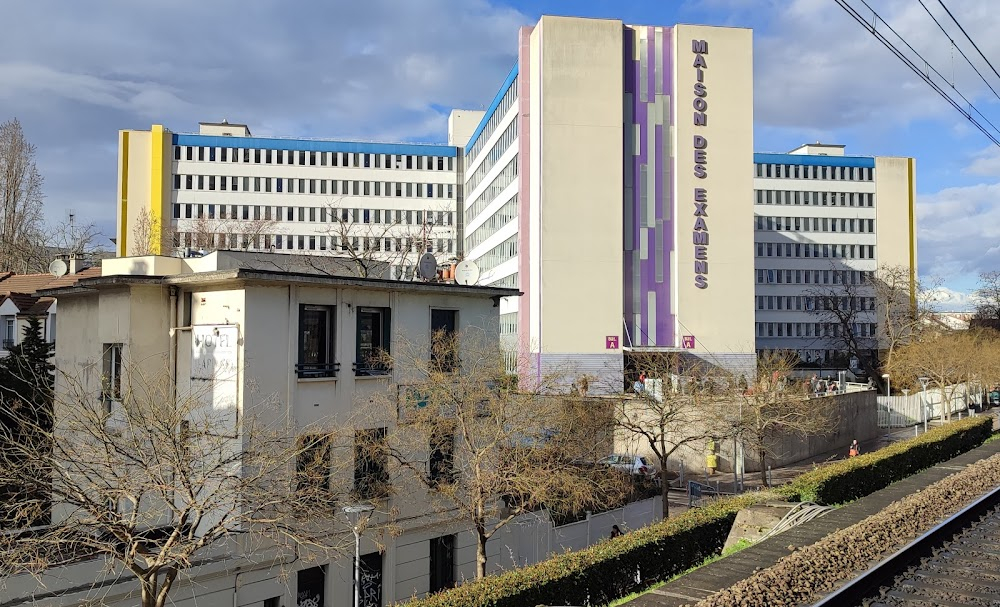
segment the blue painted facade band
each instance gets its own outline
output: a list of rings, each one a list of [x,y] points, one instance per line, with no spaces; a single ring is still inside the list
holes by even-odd
[[[871,157],[841,156],[807,155],[764,153],[754,153],[754,164],[778,164],[808,166],[860,167],[875,168],[875,159]]]
[[[459,148],[446,145],[337,141],[246,137],[215,136],[192,134],[173,134],[172,139],[173,145],[215,147],[237,149],[260,149],[327,152],[362,153],[427,156],[457,157]]]
[[[475,144],[482,133],[489,120],[493,115],[506,93],[516,80],[519,70],[519,66],[516,61],[485,113],[481,121],[465,146],[465,154],[469,154],[472,148]]]

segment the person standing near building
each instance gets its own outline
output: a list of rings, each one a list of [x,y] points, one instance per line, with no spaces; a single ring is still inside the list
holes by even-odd
[[[855,439],[852,443],[849,450],[849,457],[854,457],[860,455],[860,450],[859,445],[857,440]]]

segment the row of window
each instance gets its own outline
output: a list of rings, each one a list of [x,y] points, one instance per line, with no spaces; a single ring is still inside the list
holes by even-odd
[[[465,238],[465,251],[471,251],[477,246],[481,244],[503,227],[518,217],[518,195],[516,194],[494,213],[481,225]]]
[[[828,258],[861,259],[875,259],[875,245],[856,245],[781,243],[768,243],[756,242],[756,257]]]
[[[207,250],[227,250],[268,251],[273,250],[307,251],[378,252],[399,252],[403,253],[424,252],[455,253],[455,243],[454,239],[410,237],[385,237],[359,236],[345,237],[333,235],[290,235],[187,232],[175,232],[173,243],[175,247],[188,247]]]
[[[491,135],[499,126],[504,117],[517,99],[518,95],[518,80],[515,78],[511,85],[506,92],[492,115],[481,132],[477,140],[473,145],[466,156],[466,166],[471,166],[478,155],[482,150]]]
[[[774,178],[834,180],[861,181],[874,181],[874,169],[870,167],[850,167],[816,166],[779,164],[755,164],[755,177]]]
[[[174,160],[244,163],[245,164],[263,164],[357,168],[374,168],[455,171],[455,157],[335,152],[260,149],[192,146],[174,146]]]
[[[466,207],[465,217],[467,222],[471,222],[507,187],[517,179],[518,173],[518,159],[516,155],[496,176],[490,184],[477,196],[473,202]]]
[[[793,270],[771,269],[756,269],[756,284],[832,284],[855,285],[868,283],[872,276],[872,272],[847,270]]]
[[[837,323],[800,323],[762,322],[756,323],[756,333],[758,337],[796,337],[837,338],[843,335],[843,326]],[[876,333],[876,323],[852,323],[851,334],[858,337],[874,337]]]
[[[295,369],[298,376],[303,378],[336,377],[340,363],[338,358],[349,353],[337,353],[336,348],[336,306],[329,305],[299,304],[299,322],[298,357]],[[388,374],[389,368],[385,362],[391,353],[391,309],[379,307],[358,307],[356,316],[357,327],[353,366],[355,375],[362,376]],[[457,311],[448,309],[431,309],[430,335],[433,339],[444,338],[451,344],[455,341],[450,339],[457,331]],[[457,353],[452,346],[446,353],[443,348],[431,348],[431,362],[443,371],[457,371]]]
[[[311,222],[329,223],[337,221],[358,224],[421,225],[451,226],[454,222],[454,212],[446,211],[342,208],[336,207],[304,207],[260,205],[222,205],[195,203],[173,203],[172,208],[173,219],[190,219],[264,221]]]
[[[755,219],[757,231],[780,231],[813,232],[870,233],[874,233],[875,219],[818,217],[777,217],[757,215]]]
[[[518,251],[518,234],[514,235],[491,249],[481,256],[475,259],[475,261],[482,272],[487,272],[498,266],[502,263],[515,257]]]
[[[340,180],[200,175],[188,175],[174,174],[173,179],[173,190],[250,192],[355,196],[411,197],[421,198],[454,198],[454,184]]]
[[[788,190],[763,190],[757,189],[755,193],[755,204],[778,205],[830,206],[851,207],[874,207],[874,193],[850,192],[827,192]]]
[[[495,281],[488,283],[488,286],[500,288],[519,288],[518,273],[516,272]]]
[[[500,325],[500,335],[512,335],[517,333],[518,329],[518,312],[513,312],[499,315]]]
[[[835,309],[839,310],[864,311],[870,311],[875,310],[876,302],[875,298],[858,296],[851,297],[845,296],[838,297],[814,296],[758,296],[756,298],[756,310],[817,311]]]
[[[518,119],[516,115],[501,136],[500,136],[483,161],[471,175],[467,177],[465,192],[472,192],[503,155],[515,142],[518,136]]]

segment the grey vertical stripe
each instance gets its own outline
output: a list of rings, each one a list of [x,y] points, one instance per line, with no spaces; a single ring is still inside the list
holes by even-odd
[[[651,60],[654,62],[655,76],[655,93],[660,96],[663,92],[663,71],[665,67],[662,60],[663,55],[664,31],[662,27],[656,27],[654,36],[655,52],[655,57]]]
[[[634,250],[634,238],[633,234],[634,230],[633,190],[630,186],[624,189],[624,236],[624,250],[629,251]],[[627,172],[631,171],[631,167],[628,167]]]
[[[640,259],[644,260],[648,259],[649,252],[648,250],[649,246],[648,242],[649,234],[649,229],[644,228],[639,231],[640,249]]]
[[[655,281],[661,284],[664,280],[664,243],[665,245],[663,222],[662,220],[657,220],[655,230]]]
[[[655,291],[649,291],[647,294],[647,306],[648,312],[647,317],[648,335],[649,343],[653,344],[657,344],[656,327],[656,295]]]
[[[639,169],[639,191],[640,195],[639,224],[640,228],[648,225],[646,222],[649,190],[647,181],[648,165],[640,164]]]
[[[635,322],[639,323],[639,316],[641,312],[640,291],[641,279],[640,262],[637,255],[633,255],[632,258],[632,269],[631,269],[633,278],[632,287],[632,297],[633,307],[632,311],[636,318]]]
[[[647,40],[646,32],[646,28],[638,28],[639,35],[634,37],[639,45],[639,64],[640,66],[639,75],[636,82],[641,102],[648,102],[647,88],[645,85],[647,70],[647,48],[646,44]]]

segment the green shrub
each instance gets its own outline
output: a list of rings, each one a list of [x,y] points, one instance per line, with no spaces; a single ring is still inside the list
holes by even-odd
[[[868,495],[918,471],[961,454],[983,443],[991,434],[993,418],[988,415],[955,422],[871,453],[830,464],[802,475],[796,480],[771,492],[754,492],[720,499],[707,505],[576,552],[567,552],[533,565],[509,571],[407,603],[407,607],[518,607],[540,605],[600,605],[641,590],[689,569],[721,551],[737,514],[742,508],[783,498],[793,501],[813,501],[826,504],[840,503]]]
[[[720,552],[738,512],[748,506],[776,499],[773,493],[758,492],[720,499],[708,505],[575,552],[567,552],[533,565],[513,570],[407,603],[407,607],[520,607],[544,604],[563,605],[603,604],[671,577],[700,563],[706,558]]]
[[[979,416],[961,420],[933,429],[920,436],[893,444],[873,452],[826,465],[802,475],[790,483],[776,489],[778,493],[785,496],[791,501],[811,501],[823,504],[833,504],[847,502],[866,496],[910,475],[956,456],[982,444],[992,433],[993,416]]]

